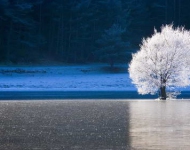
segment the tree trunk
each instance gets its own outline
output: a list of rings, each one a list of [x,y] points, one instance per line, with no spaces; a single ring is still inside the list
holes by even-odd
[[[110,63],[111,70],[113,70],[114,66],[114,62],[111,58]]]
[[[11,20],[10,24],[10,28],[8,34],[6,46],[6,61],[9,62],[10,60],[11,46],[11,42],[12,34],[13,30],[12,32],[13,28],[13,25],[11,24],[13,24]]]
[[[165,22],[167,25],[168,21],[168,0],[166,0],[165,3],[166,7],[165,5]]]
[[[160,99],[162,100],[166,100],[166,88],[167,87],[163,86],[161,87],[160,88]]]

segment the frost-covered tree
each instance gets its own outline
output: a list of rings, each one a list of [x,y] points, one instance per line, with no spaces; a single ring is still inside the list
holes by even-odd
[[[161,28],[161,32],[157,32],[156,29],[152,36],[143,40],[140,46],[140,51],[134,54],[131,62],[129,68],[129,73],[133,83],[136,85],[139,94],[156,94],[158,91],[160,94],[160,99],[166,100],[166,90],[171,88],[178,87],[184,87],[190,85],[190,31],[186,30],[182,27],[174,28],[173,25],[166,25]]]

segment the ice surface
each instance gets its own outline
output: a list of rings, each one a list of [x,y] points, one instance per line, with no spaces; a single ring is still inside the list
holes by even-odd
[[[0,142],[1,144],[0,149],[5,150],[16,150],[33,149],[48,150],[52,149],[65,150],[104,150],[108,149],[113,150],[126,150],[130,146],[129,131],[128,105],[126,103],[117,101],[56,101],[6,101],[0,102],[0,130],[1,128],[0,137],[1,135]]]

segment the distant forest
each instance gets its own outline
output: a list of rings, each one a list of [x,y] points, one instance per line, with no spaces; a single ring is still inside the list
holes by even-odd
[[[155,27],[158,31],[163,24],[169,24],[173,23],[175,27],[181,25],[190,30],[190,0],[0,0],[0,63],[7,63],[15,64],[22,63],[40,63],[52,61],[67,63],[107,62],[112,65],[117,62],[129,62],[131,58],[131,54],[137,51],[143,37],[150,36],[153,32]]]

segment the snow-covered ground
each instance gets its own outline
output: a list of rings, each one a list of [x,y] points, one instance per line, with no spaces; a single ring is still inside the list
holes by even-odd
[[[112,73],[103,69],[107,65],[103,64],[99,65],[95,64],[96,65],[78,65],[56,66],[13,66],[15,67],[0,66],[0,91],[138,91],[132,83],[127,72],[127,65],[120,66],[122,71],[118,72]],[[177,90],[181,91],[190,91],[190,87]]]
[[[136,89],[131,83],[131,81],[127,72],[127,66],[126,71],[117,73],[112,73],[104,71],[101,68],[106,65],[71,65],[67,66],[52,66],[28,67],[18,66],[14,67],[10,67],[0,66],[0,91],[135,91]]]

